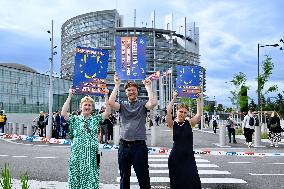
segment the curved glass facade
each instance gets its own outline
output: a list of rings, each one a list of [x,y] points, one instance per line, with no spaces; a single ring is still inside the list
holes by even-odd
[[[8,66],[0,65],[0,110],[5,110],[5,112],[36,113],[40,111],[48,112],[49,79],[49,75],[40,74],[36,72],[31,72],[14,68]],[[54,77],[54,83],[53,106],[53,111],[60,110],[67,97],[69,88],[71,81],[58,78]],[[74,99],[73,109],[78,109],[78,103]]]

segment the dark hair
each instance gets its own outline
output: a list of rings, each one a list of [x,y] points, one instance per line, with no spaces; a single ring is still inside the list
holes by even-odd
[[[138,91],[139,86],[138,88],[138,84],[132,81],[127,81],[124,86],[124,88],[125,90],[130,87],[136,87]]]

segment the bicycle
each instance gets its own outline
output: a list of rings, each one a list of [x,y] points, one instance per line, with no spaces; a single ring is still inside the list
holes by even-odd
[[[34,124],[33,126],[32,124],[32,133],[33,137],[36,133],[38,136],[40,134],[40,130],[38,126],[39,125]]]

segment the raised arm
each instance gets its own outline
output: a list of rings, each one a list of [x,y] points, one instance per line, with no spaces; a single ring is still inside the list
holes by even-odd
[[[201,99],[199,97],[196,99],[197,107],[197,112],[195,116],[190,119],[191,126],[193,127],[201,120],[202,112],[202,108]]]
[[[72,96],[74,95],[75,91],[75,89],[70,88],[69,90],[69,94],[62,108],[61,114],[67,122],[68,118],[69,120],[69,117],[68,112]]]
[[[157,104],[157,99],[152,90],[152,88],[151,83],[152,83],[150,79],[147,78],[147,79],[143,81],[143,85],[144,84],[148,94],[148,101],[145,105],[145,107],[149,110],[153,109]]]
[[[111,109],[110,104],[108,98],[108,92],[110,91],[106,90],[105,101],[106,108],[104,112],[102,114],[102,118],[104,119],[108,119],[110,115],[111,111]]]
[[[110,108],[111,108],[117,111],[120,109],[120,104],[116,102],[116,96],[120,86],[120,81],[117,75],[115,73],[114,77],[114,81],[115,85],[110,96],[109,100],[109,104]]]
[[[169,104],[168,103],[167,110],[166,121],[167,127],[172,128],[173,126],[172,114],[173,106],[176,100],[176,98],[178,94],[177,92],[173,92],[173,98]]]

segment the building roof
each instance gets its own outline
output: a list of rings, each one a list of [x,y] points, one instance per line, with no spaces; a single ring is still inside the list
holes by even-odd
[[[0,66],[2,66],[15,69],[28,72],[37,73],[38,73],[37,71],[25,65],[14,63],[0,63]]]

